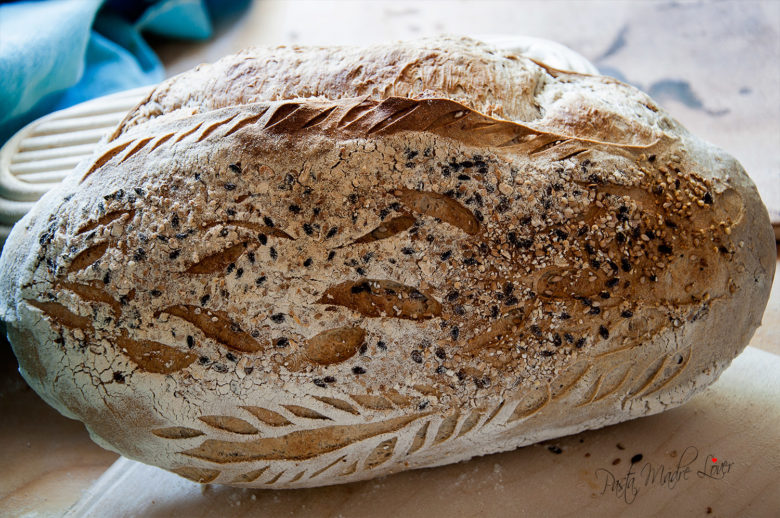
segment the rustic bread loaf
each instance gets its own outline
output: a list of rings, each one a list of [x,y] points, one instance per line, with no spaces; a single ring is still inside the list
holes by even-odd
[[[368,49],[254,49],[167,81],[136,109],[97,154],[41,200],[15,228],[0,259],[0,311],[25,378],[40,395],[63,414],[84,421],[96,441],[131,458],[166,468],[196,481],[284,488],[349,482],[402,470],[444,464],[646,415],[679,405],[712,382],[751,339],[766,304],[774,270],[774,239],[768,216],[751,181],[734,158],[690,135],[643,93],[609,78],[563,73],[467,40],[440,39]]]

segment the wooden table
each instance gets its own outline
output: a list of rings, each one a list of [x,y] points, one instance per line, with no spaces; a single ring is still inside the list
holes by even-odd
[[[60,516],[74,504],[73,517],[92,512],[92,516],[258,516],[457,516],[581,515],[597,513],[605,516],[694,515],[731,516],[776,516],[780,505],[779,407],[780,351],[780,289],[775,288],[762,325],[746,351],[716,384],[684,406],[665,413],[547,443],[440,468],[410,472],[363,483],[319,489],[273,492],[197,486],[158,470],[122,460],[106,471],[118,457],[92,444],[82,426],[57,414],[23,384],[6,343],[0,343],[0,455],[6,469],[0,472],[0,516]],[[290,2],[256,0],[240,19],[224,22],[213,41],[197,45],[156,41],[156,47],[172,74],[251,44],[314,43],[363,44],[446,32],[464,34],[523,34],[557,40],[583,53],[603,71],[646,89],[689,129],[734,154],[754,178],[776,222],[780,218],[780,2],[661,3],[549,1],[545,2],[322,1]],[[630,506],[608,489],[602,496],[606,472],[625,477],[632,456],[642,453],[638,466],[674,466],[689,445],[697,448],[700,456],[711,454],[734,465],[721,481],[690,476],[672,489],[639,481],[640,491]]]

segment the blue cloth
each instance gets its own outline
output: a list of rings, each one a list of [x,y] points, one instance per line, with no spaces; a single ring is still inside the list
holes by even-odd
[[[214,19],[234,14],[247,5],[248,0],[51,0],[5,3],[0,3],[0,145],[27,123],[52,111],[58,110],[92,98],[161,81],[165,77],[162,64],[142,36],[142,32],[175,38],[203,40],[212,36]]]

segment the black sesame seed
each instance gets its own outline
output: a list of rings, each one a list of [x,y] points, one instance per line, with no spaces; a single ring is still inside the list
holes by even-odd
[[[265,277],[264,275],[257,278],[256,277],[255,284],[258,286],[262,285],[266,280],[266,275]]]
[[[220,232],[220,236],[223,237],[227,236],[229,233],[229,232],[227,228],[223,228]]]
[[[443,348],[437,348],[435,351],[435,356],[438,358],[442,360],[446,359],[446,354]]]
[[[146,259],[146,252],[142,248],[138,248],[135,253],[133,257],[135,261],[142,261]]]
[[[225,183],[224,185],[224,189],[228,191],[232,191],[236,189],[236,185],[232,183]]]
[[[621,232],[617,232],[615,236],[616,240],[619,244],[621,244],[625,243],[626,239],[625,235]]]
[[[280,337],[275,340],[275,346],[281,348],[285,347],[289,345],[289,341],[288,338],[284,337]]]
[[[334,227],[336,226],[330,228],[326,235],[326,239],[327,237],[328,239],[334,237],[338,231],[338,227]]]
[[[124,375],[120,372],[114,372],[113,376],[113,380],[118,383],[124,383],[125,379]]]
[[[313,378],[313,383],[317,386],[323,388],[327,387],[327,385],[325,381],[323,379],[319,378],[315,378],[314,380]]]
[[[247,254],[249,262],[252,264],[254,264],[256,259],[255,257],[255,253],[252,251],[251,251]]]
[[[367,344],[364,343],[360,346],[359,350],[359,354],[361,355],[365,355],[368,347]]]
[[[554,344],[557,348],[558,347],[562,345],[562,339],[560,335],[556,333],[553,337],[553,346]]]
[[[585,345],[586,341],[586,339],[585,338],[581,338],[576,341],[575,346],[577,348],[581,348]]]
[[[564,312],[558,317],[562,320],[567,320],[571,318],[571,316],[569,313],[565,312]]]
[[[194,347],[194,340],[193,336],[189,335],[187,335],[186,340],[187,345],[190,349]]]
[[[178,249],[169,253],[169,259],[174,260],[179,257],[180,253],[180,250]]]
[[[452,255],[452,251],[451,250],[447,250],[440,255],[440,259],[443,261],[444,261],[448,260],[451,256]]]
[[[456,305],[453,309],[456,315],[460,316],[464,316],[466,312],[464,307],[461,305]]]
[[[266,216],[264,216],[263,219],[264,224],[269,227],[274,227],[274,223],[272,219],[270,217]]]
[[[226,358],[230,361],[234,361],[233,362],[237,361],[237,359],[231,352],[227,352],[226,354]]]
[[[108,285],[110,282],[110,278],[111,276],[110,271],[107,271],[104,276],[103,279],[103,283],[104,285]]]
[[[567,332],[567,333],[564,334],[564,339],[569,343],[573,343],[574,339],[572,334]]]
[[[648,158],[648,161],[652,163],[653,162],[656,160],[656,156],[655,154],[651,154]]]
[[[471,179],[472,178],[468,175],[464,174],[459,174],[461,175],[458,175],[457,179],[461,181],[470,181]]]
[[[312,265],[313,261],[311,257],[309,257],[303,262],[303,266],[305,267],[309,267]]]
[[[270,319],[275,323],[283,323],[285,320],[285,314],[281,313],[279,313],[271,315]]]
[[[381,350],[386,350],[387,348],[386,343],[383,341],[381,340],[377,342],[377,348]]]
[[[609,292],[603,291],[599,293],[600,298],[605,299],[609,299],[611,296]]]
[[[243,274],[244,272],[243,268],[238,268],[236,271],[236,278],[240,278]]]
[[[177,214],[174,214],[171,219],[171,226],[174,228],[178,228],[180,224],[179,218]]]
[[[592,315],[597,315],[601,313],[601,308],[599,307],[594,306],[589,309],[588,313]]]
[[[362,256],[362,260],[364,263],[368,263],[373,258],[374,254],[373,252],[367,252]]]
[[[459,336],[459,328],[457,327],[453,327],[450,332],[450,334],[453,340],[458,340]]]
[[[622,259],[621,257],[621,267],[624,272],[630,272],[632,269],[632,267],[628,259],[628,258],[623,257]]]
[[[419,364],[421,364],[423,361],[422,355],[420,351],[416,350],[413,350],[411,354],[411,359],[415,362]]]
[[[199,358],[199,362],[201,365],[205,365],[209,363],[209,358],[204,356],[202,356]]]
[[[519,302],[518,298],[514,296],[510,296],[504,301],[505,305],[509,306],[513,306],[517,304]]]
[[[460,295],[458,291],[452,291],[447,294],[446,299],[449,302],[454,302],[459,296]]]
[[[587,253],[591,255],[595,254],[595,251],[593,247],[588,243],[585,244],[585,249]]]
[[[662,244],[658,246],[658,250],[660,253],[667,254],[672,254],[673,250],[669,245],[666,244]]]
[[[641,453],[634,455],[631,459],[631,464],[634,464],[639,462],[643,459],[643,455]]]
[[[475,385],[479,388],[485,388],[490,386],[491,385],[491,381],[490,377],[486,375],[481,378],[474,378]]]
[[[617,277],[613,277],[606,281],[606,286],[611,288],[615,286],[619,283],[619,279]]]
[[[440,363],[435,370],[436,375],[437,374],[442,374],[446,373],[446,369],[443,364],[442,366]]]
[[[355,193],[351,193],[348,197],[349,201],[353,204],[357,203],[358,199],[358,195]]]
[[[301,212],[301,208],[298,205],[292,204],[290,206],[289,204],[288,210],[294,214],[298,214]]]
[[[364,374],[367,372],[366,371],[363,367],[357,366],[356,366],[352,368],[352,373],[356,375]]]
[[[359,275],[364,276],[366,273],[364,269],[360,267],[359,267],[355,270]]]
[[[314,230],[313,229],[312,225],[308,223],[304,223],[302,227],[305,233],[310,236],[312,235]]]
[[[599,335],[604,339],[610,338],[609,337],[609,332],[607,328],[603,325],[599,325]]]
[[[633,312],[629,310],[625,310],[621,312],[621,316],[625,318],[630,318],[633,316]]]
[[[200,300],[201,305],[205,305],[209,300],[210,299],[210,295],[206,294],[201,297]]]
[[[227,273],[232,273],[233,270],[234,272],[236,265],[235,267],[235,263],[230,263],[227,267]]]
[[[600,268],[601,264],[599,260],[595,259],[592,259],[590,262],[591,267],[594,269],[596,269]]]
[[[363,282],[363,283],[356,285],[352,286],[351,289],[351,293],[356,294],[363,293],[361,292],[371,293],[371,288],[368,282]]]
[[[490,309],[491,313],[491,318],[497,318],[499,314],[499,310],[497,306],[493,305]]]
[[[262,246],[267,244],[267,236],[264,234],[258,234],[258,239]]]
[[[544,357],[550,357],[554,355],[555,353],[554,351],[544,350],[539,353]]]
[[[530,326],[531,331],[535,336],[540,337],[542,334],[540,327],[537,325],[535,324]]]
[[[548,446],[548,450],[553,453],[556,454],[561,454],[563,450],[558,446],[556,445],[551,445],[553,446]]]
[[[325,376],[322,380],[326,382],[324,383],[335,383],[336,381],[335,377],[331,376]]]
[[[154,289],[150,292],[152,297],[159,297],[162,293],[161,291],[157,289]]]
[[[270,247],[269,252],[270,256],[272,260],[276,260],[278,256],[276,249],[274,247]]]
[[[401,249],[401,252],[405,255],[411,255],[415,253],[415,251],[413,248],[409,247],[405,247]]]
[[[330,261],[335,257],[336,253],[335,251],[330,251],[327,257],[327,261]]]

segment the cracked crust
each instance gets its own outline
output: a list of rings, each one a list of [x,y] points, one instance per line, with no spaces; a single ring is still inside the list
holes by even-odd
[[[713,381],[746,344],[760,321],[774,273],[773,232],[754,186],[735,159],[690,135],[639,92],[613,80],[557,73],[518,57],[510,58],[465,40],[443,40],[368,52],[362,69],[382,93],[354,98],[339,93],[339,68],[349,75],[344,49],[254,50],[168,82],[128,118],[118,133],[16,226],[0,259],[0,309],[24,377],[52,406],[85,423],[98,442],[127,456],[166,468],[195,481],[266,487],[303,487],[355,481],[401,470],[449,463],[659,411],[680,404]],[[432,55],[493,70],[516,67],[512,89],[535,92],[531,97],[485,97],[473,67],[463,93],[430,84],[435,95],[418,96],[394,75],[411,56]],[[277,51],[282,79],[304,72],[289,63],[290,56],[317,54],[325,60],[321,80],[289,81],[289,100],[258,99],[268,87],[256,75],[257,57]],[[238,86],[212,105],[199,95],[223,81]],[[187,114],[176,110],[184,83],[192,88]],[[561,99],[575,100],[568,117],[553,116]],[[156,103],[169,113],[143,120],[144,107]],[[233,69],[246,83],[220,71]],[[303,86],[322,88],[304,96]]]

